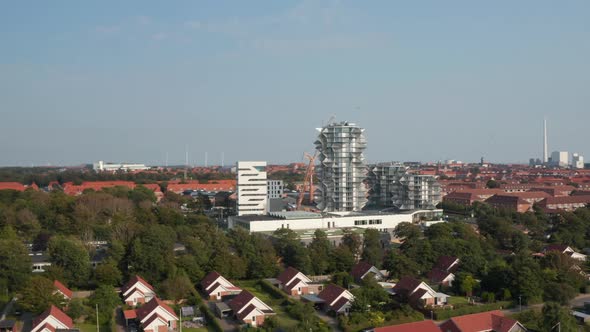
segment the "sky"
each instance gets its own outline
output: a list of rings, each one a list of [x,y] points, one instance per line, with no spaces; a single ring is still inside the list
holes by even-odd
[[[541,158],[543,117],[548,119],[549,149],[584,153],[590,160],[590,0],[411,1],[314,1],[310,0],[252,1],[20,1],[0,1],[0,166],[76,165],[101,160],[138,162],[152,165],[183,164],[187,147],[191,165],[213,164],[220,164],[222,153],[226,165],[237,160],[265,160],[271,163],[303,162],[303,152],[313,152],[316,130],[335,116],[336,121],[351,121],[366,129],[367,144],[366,161],[434,161],[452,159],[473,162],[483,157],[491,162],[527,162],[530,157]]]

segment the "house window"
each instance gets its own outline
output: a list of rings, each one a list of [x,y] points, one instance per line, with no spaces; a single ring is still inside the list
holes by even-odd
[[[256,322],[256,316],[252,316],[252,322]]]
[[[168,327],[171,327],[171,321],[168,321]]]

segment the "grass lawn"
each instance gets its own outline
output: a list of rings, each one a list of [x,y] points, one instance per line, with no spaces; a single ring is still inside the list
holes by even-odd
[[[213,329],[204,327],[200,328],[184,328],[183,326],[182,331],[185,332],[203,332],[214,331]]]
[[[85,323],[81,323],[79,324],[75,324],[75,327],[80,328],[78,329],[82,332],[95,332],[97,331],[96,326],[95,324]],[[108,325],[104,325],[100,326],[100,331],[102,332],[106,332],[111,331],[111,327]]]
[[[292,318],[286,313],[285,308],[282,304],[285,300],[275,298],[271,295],[263,290],[256,280],[249,280],[247,281],[236,281],[235,284],[239,287],[250,292],[272,308],[276,314],[275,316],[279,323],[279,326],[286,329],[290,328],[294,328],[299,322]]]
[[[456,305],[467,305],[468,303],[468,301],[466,297],[458,296],[451,296],[453,297],[449,297],[448,302],[449,304]]]

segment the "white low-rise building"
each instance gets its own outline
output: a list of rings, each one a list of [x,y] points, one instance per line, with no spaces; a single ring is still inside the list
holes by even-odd
[[[409,211],[405,213],[390,213],[375,211],[344,213],[317,213],[301,211],[277,212],[273,212],[268,215],[248,216],[233,216],[229,218],[229,228],[242,227],[252,232],[272,232],[282,228],[286,228],[294,230],[310,230],[321,229],[325,230],[351,228],[374,228],[384,232],[392,232],[399,224],[404,222],[417,223],[426,223],[430,224],[438,222],[443,222],[442,217],[443,210],[438,209],[436,210],[423,210]]]

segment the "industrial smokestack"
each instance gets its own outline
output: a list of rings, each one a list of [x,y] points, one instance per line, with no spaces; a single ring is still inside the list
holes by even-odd
[[[544,131],[543,138],[544,142],[543,143],[543,162],[546,163],[548,162],[548,154],[547,135],[547,122],[545,117],[544,119]]]

